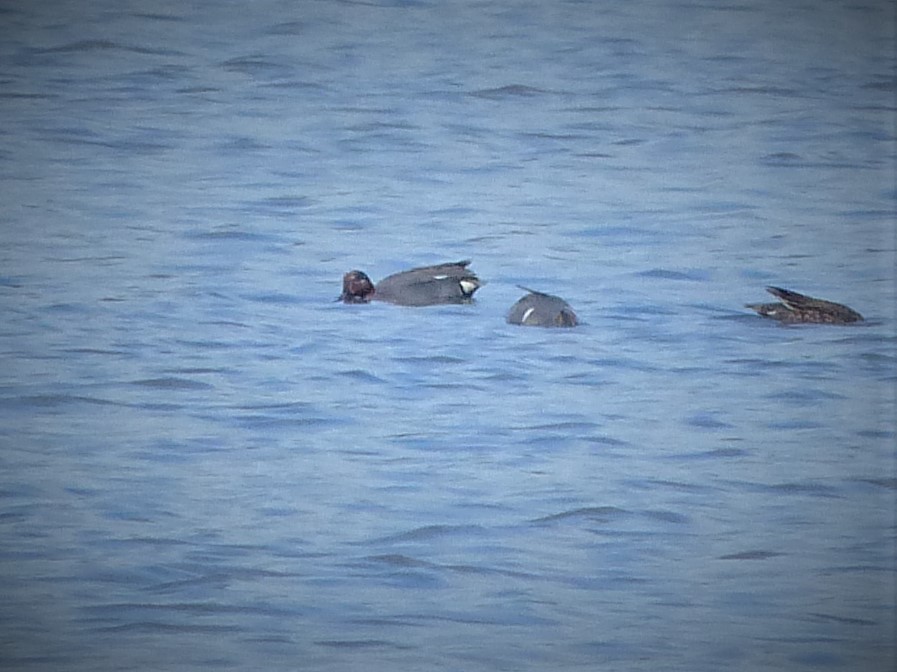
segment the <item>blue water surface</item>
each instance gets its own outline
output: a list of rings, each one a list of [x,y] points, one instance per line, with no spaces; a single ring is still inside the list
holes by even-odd
[[[770,2],[396,1],[4,3],[0,14],[0,668],[14,670],[445,670],[881,671],[895,669],[897,307],[895,6],[883,1]],[[359,267],[376,279],[411,266],[468,258],[485,283],[473,305],[420,308],[335,303],[343,272]],[[783,327],[755,316],[743,304],[768,300],[767,284],[847,303],[867,317],[861,325]],[[572,331],[506,325],[505,312],[523,293],[518,284],[564,296],[584,323]]]

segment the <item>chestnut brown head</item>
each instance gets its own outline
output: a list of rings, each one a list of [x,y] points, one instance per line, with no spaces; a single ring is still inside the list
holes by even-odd
[[[339,299],[345,303],[365,303],[369,302],[375,290],[374,285],[370,279],[363,271],[353,270],[344,274],[343,281],[343,289]]]

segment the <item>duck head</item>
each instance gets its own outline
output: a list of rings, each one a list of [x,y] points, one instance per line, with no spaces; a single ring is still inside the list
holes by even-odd
[[[343,286],[342,293],[338,299],[346,303],[365,303],[369,302],[375,290],[373,282],[370,279],[364,272],[357,270],[353,270],[346,273],[343,278]]]

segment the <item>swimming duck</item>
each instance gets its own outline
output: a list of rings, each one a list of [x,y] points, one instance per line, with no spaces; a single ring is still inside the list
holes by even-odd
[[[528,326],[555,327],[575,327],[578,323],[577,316],[568,303],[559,297],[533,290],[520,286],[520,288],[529,293],[516,302],[508,313],[507,323]]]
[[[844,305],[811,297],[793,291],[771,286],[766,288],[768,292],[780,299],[782,303],[751,304],[745,306],[755,311],[761,316],[771,318],[787,324],[804,323],[846,324],[864,320],[859,313]]]
[[[429,305],[471,303],[474,292],[482,285],[475,273],[467,269],[470,260],[458,261],[416,268],[388,276],[375,285],[364,272],[357,270],[350,271],[343,276],[343,291],[338,299],[346,303],[366,303],[372,300],[383,301],[406,306],[425,306]]]

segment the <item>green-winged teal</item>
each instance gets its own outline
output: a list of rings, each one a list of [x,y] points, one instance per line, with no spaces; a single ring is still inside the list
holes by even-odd
[[[811,297],[793,291],[771,286],[766,288],[768,292],[780,299],[781,303],[750,304],[745,305],[764,317],[774,319],[786,324],[803,323],[846,324],[862,321],[863,317],[859,313],[844,305]]]
[[[343,290],[339,299],[346,303],[366,303],[372,300],[383,301],[406,306],[423,306],[441,304],[470,303],[474,292],[482,285],[476,274],[467,269],[470,260],[460,261],[416,268],[388,276],[375,285],[363,271],[355,270],[346,273],[343,278]]]
[[[575,327],[578,323],[577,316],[568,303],[559,297],[529,289],[523,286],[519,287],[529,293],[516,302],[512,307],[507,317],[507,323],[528,326],[555,327]]]

